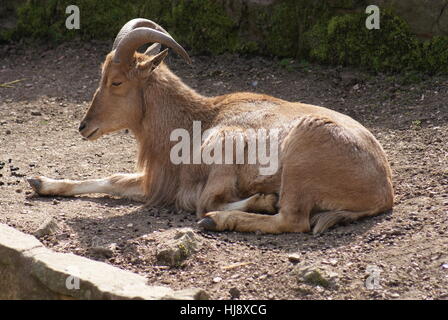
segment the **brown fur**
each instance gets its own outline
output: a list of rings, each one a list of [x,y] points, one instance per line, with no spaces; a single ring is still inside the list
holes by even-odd
[[[207,217],[202,224],[206,228],[218,230],[257,231],[273,233],[288,232],[307,232],[314,225],[314,232],[321,232],[341,221],[352,221],[367,215],[374,215],[390,209],[393,204],[393,193],[390,168],[383,150],[378,142],[368,130],[351,118],[329,109],[300,103],[292,103],[266,95],[242,92],[214,97],[205,97],[185,85],[163,62],[154,64],[164,59],[159,56],[150,57],[136,53],[133,65],[125,66],[111,62],[114,52],[110,52],[103,65],[101,83],[83,120],[82,134],[92,140],[110,132],[127,128],[132,131],[138,142],[137,168],[141,175],[121,184],[123,191],[131,185],[140,185],[142,194],[148,205],[175,205],[179,208],[196,212],[199,218]],[[220,165],[188,164],[174,165],[169,158],[171,148],[175,143],[168,140],[173,129],[184,128],[191,133],[193,121],[201,121],[203,130],[218,127],[220,133],[240,131],[250,128],[281,128],[280,168],[273,176],[259,176],[258,165]],[[226,211],[212,211],[241,206],[240,201],[255,195],[241,209]],[[263,215],[240,210],[275,213],[277,202],[278,213],[271,215]],[[109,179],[109,183],[116,184],[119,180]],[[117,87],[111,85],[118,82],[123,83]],[[96,127],[98,131],[90,136]]]

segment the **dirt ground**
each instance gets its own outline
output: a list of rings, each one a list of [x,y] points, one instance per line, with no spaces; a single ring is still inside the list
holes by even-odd
[[[230,55],[218,57],[193,57],[194,64],[189,67],[172,54],[168,62],[172,68],[185,82],[205,95],[214,95],[243,90],[265,93],[289,100],[325,106],[350,115],[370,129],[382,144],[392,165],[396,195],[396,204],[392,212],[344,226],[335,227],[322,235],[300,234],[265,235],[256,234],[203,232],[197,228],[194,215],[165,208],[144,208],[138,203],[101,195],[48,198],[34,196],[24,178],[36,175],[74,179],[97,178],[120,172],[133,172],[136,148],[134,138],[126,132],[119,132],[92,142],[83,141],[76,129],[98,84],[101,63],[110,44],[96,43],[69,43],[56,48],[25,48],[4,45],[0,49],[0,84],[21,79],[10,87],[0,86],[0,221],[31,234],[49,217],[54,217],[61,228],[55,234],[41,238],[45,245],[59,252],[70,252],[96,259],[144,275],[150,284],[168,285],[174,288],[200,287],[206,289],[213,299],[230,299],[239,290],[240,299],[448,299],[448,77],[427,77],[417,82],[402,76],[373,75],[352,69],[320,66],[292,61],[281,61],[257,57],[241,57]],[[162,268],[155,265],[155,251],[161,232],[185,226],[194,228],[205,241],[205,245],[179,268]],[[294,271],[297,266],[287,256],[294,252],[300,262],[329,268],[338,275],[336,285],[328,288],[300,283]],[[89,250],[93,242],[107,244],[116,243],[116,249],[111,257],[100,257]],[[365,284],[369,276],[369,265],[379,268],[380,289],[367,289]]]

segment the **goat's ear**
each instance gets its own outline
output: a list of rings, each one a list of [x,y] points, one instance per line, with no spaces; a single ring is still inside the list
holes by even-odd
[[[144,54],[149,56],[153,56],[159,53],[161,49],[161,44],[159,43],[155,43],[148,47]]]
[[[148,75],[154,70],[158,67],[168,54],[168,47],[161,52],[147,60],[143,62],[138,63],[137,67],[140,72],[141,72],[143,76],[147,76]]]

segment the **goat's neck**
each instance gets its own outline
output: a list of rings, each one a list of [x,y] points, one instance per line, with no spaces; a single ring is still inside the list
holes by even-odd
[[[144,184],[149,203],[153,205],[162,204],[171,204],[175,202],[175,194],[180,182],[180,166],[173,165],[170,161],[170,136],[174,129],[185,129],[190,132],[194,121],[201,121],[202,129],[210,126],[218,111],[213,105],[212,100],[197,93],[185,84],[166,67],[162,64],[153,74],[146,85],[142,90],[142,120],[133,131],[137,139],[139,147],[138,156],[138,168],[145,173]]]
[[[162,64],[153,74],[149,80],[146,87],[142,89],[143,116],[141,126],[141,130],[137,130],[136,134],[137,140],[156,152],[166,152],[165,148],[168,147],[168,142],[170,135],[173,130],[181,128],[191,131],[193,121],[200,121],[203,129],[207,128],[217,114],[218,110],[210,103],[211,99],[201,95],[189,87],[184,83],[164,65]]]

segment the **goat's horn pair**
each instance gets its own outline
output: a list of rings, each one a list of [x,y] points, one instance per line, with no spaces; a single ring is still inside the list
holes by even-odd
[[[120,31],[116,38],[113,47],[116,51],[113,60],[116,63],[121,63],[123,62],[130,63],[134,53],[141,45],[148,43],[159,43],[171,48],[180,55],[183,59],[189,63],[191,63],[191,59],[185,50],[161,27],[157,24],[149,20],[143,19],[135,19],[128,22]],[[145,27],[140,27],[140,25],[145,25]]]
[[[144,27],[154,29],[162,32],[170,36],[168,32],[162,27],[156,23],[150,20],[141,18],[137,18],[129,21],[121,28],[114,41],[113,45],[112,50],[116,49],[120,41],[125,37],[133,30],[140,27]]]

